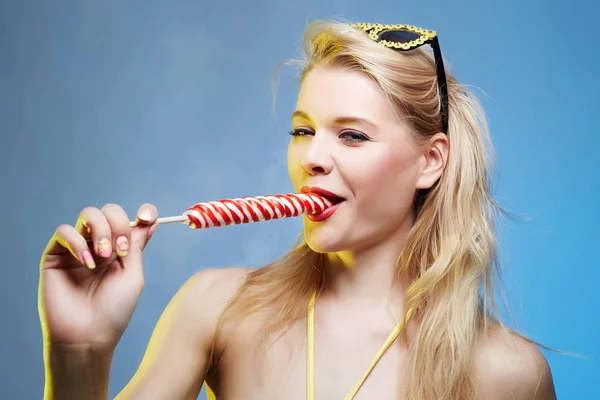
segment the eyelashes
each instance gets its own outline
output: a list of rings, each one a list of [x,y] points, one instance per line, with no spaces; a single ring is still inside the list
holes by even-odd
[[[359,143],[371,140],[367,136],[359,132],[350,130],[345,130],[337,137],[343,138],[345,141],[353,143]],[[289,132],[290,135],[294,137],[299,137],[309,135],[314,135],[314,132],[304,128],[299,128]]]

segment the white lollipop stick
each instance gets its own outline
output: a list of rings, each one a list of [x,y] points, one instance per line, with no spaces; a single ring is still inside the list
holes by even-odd
[[[178,222],[184,222],[188,221],[188,217],[183,215],[178,216],[164,217],[158,218],[156,222],[159,224],[164,224]],[[136,221],[130,221],[130,227],[134,227],[137,226],[138,222]]]

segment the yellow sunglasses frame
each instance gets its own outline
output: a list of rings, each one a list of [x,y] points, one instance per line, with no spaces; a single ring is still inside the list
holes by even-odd
[[[396,24],[364,23],[350,23],[351,28],[360,30],[366,33],[374,41],[386,47],[394,50],[407,51],[415,49],[423,45],[428,44],[432,47],[436,66],[436,72],[439,91],[441,102],[440,107],[440,111],[442,118],[442,131],[447,134],[448,128],[448,95],[447,90],[446,75],[438,38],[436,31],[405,24]],[[397,42],[381,39],[382,34],[394,31],[406,31],[418,35],[418,38],[407,42]]]

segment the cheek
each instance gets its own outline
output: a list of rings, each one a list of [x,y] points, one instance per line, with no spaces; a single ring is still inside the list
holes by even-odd
[[[417,161],[414,153],[407,149],[398,145],[387,145],[387,147],[371,154],[364,154],[357,158],[352,180],[351,185],[355,186],[356,194],[360,197],[370,197],[375,196],[379,193],[387,195],[410,191],[410,189],[414,189],[417,163]]]
[[[287,160],[288,174],[296,192],[300,191],[300,187],[302,178],[301,153],[299,146],[291,144],[288,147],[288,155]]]

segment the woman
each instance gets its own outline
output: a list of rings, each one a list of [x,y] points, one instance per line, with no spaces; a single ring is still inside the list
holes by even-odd
[[[303,241],[283,259],[257,270],[233,268],[203,270],[189,279],[172,299],[159,321],[137,373],[116,398],[120,399],[196,399],[204,381],[219,399],[555,399],[548,363],[532,342],[504,327],[490,312],[495,259],[494,216],[498,209],[489,192],[490,146],[483,114],[475,98],[444,70],[434,33],[396,26],[391,33],[369,24],[312,23],[305,32],[305,58],[296,110],[293,115],[288,157],[289,174],[296,190],[321,193],[337,199],[338,205],[320,214],[305,216]],[[40,313],[45,341],[46,399],[94,399],[107,397],[110,362],[116,346],[131,317],[143,286],[142,251],[156,228],[157,208],[147,203],[138,210],[138,226],[130,230],[128,217],[118,205],[108,204],[101,209],[85,208],[75,227],[60,225],[41,258]],[[431,44],[435,57],[430,56],[422,44]]]

